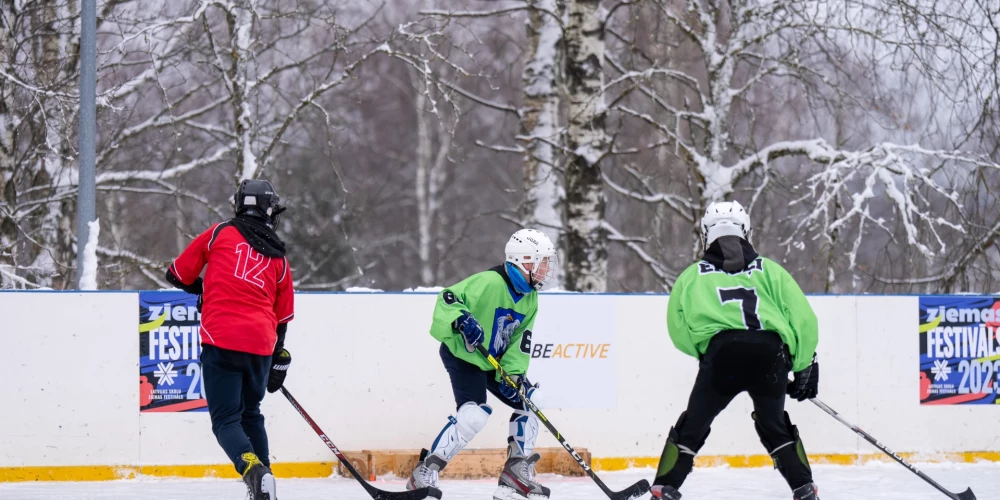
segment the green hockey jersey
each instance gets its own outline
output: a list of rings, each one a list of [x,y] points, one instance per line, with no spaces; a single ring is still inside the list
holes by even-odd
[[[475,274],[456,284],[441,291],[437,299],[430,333],[436,339],[444,343],[455,356],[486,371],[494,370],[483,355],[477,351],[471,353],[467,351],[462,335],[452,327],[452,323],[461,316],[462,311],[469,311],[483,327],[485,338],[483,344],[509,374],[522,375],[526,373],[530,359],[531,331],[537,313],[538,293],[533,290],[525,295],[516,293],[507,278],[503,265]]]
[[[675,346],[681,351],[697,358],[706,352],[709,342],[716,333],[723,330],[765,330],[778,333],[788,346],[793,359],[793,372],[809,366],[818,342],[818,324],[816,316],[805,296],[791,275],[779,264],[766,258],[756,257],[742,272],[731,274],[704,260],[691,265],[677,279],[668,300],[667,324],[669,334]]]

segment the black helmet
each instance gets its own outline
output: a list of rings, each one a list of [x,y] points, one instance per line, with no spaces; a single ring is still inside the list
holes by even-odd
[[[287,209],[280,205],[280,198],[270,182],[263,180],[252,179],[242,181],[234,197],[235,207],[235,212],[237,216],[245,214],[263,219],[272,228],[276,226],[278,215]]]

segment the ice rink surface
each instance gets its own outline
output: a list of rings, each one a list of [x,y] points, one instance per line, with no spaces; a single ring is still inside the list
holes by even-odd
[[[240,500],[245,498],[245,489],[238,480],[141,479],[125,481],[73,483],[47,482],[25,483],[0,483],[0,500],[192,500],[197,499]],[[893,464],[875,464],[855,467],[814,465],[814,476],[820,487],[820,499],[825,500],[937,500],[947,498],[900,465]],[[768,468],[746,469],[711,468],[695,470],[682,489],[684,500],[738,500],[759,499],[790,500],[790,491],[775,470]],[[964,464],[958,465],[918,464],[918,468],[946,487],[957,493],[970,486],[980,500],[1000,498],[1000,464]],[[278,480],[279,500],[365,500],[370,498],[354,480],[342,478]],[[540,480],[552,489],[552,500],[598,500],[606,498],[589,478],[572,478],[542,475]],[[466,500],[490,500],[496,483],[492,480],[442,482],[443,499]],[[599,474],[612,489],[619,490],[643,478],[652,480],[653,469]],[[389,480],[375,483],[380,489],[403,490],[404,480]]]

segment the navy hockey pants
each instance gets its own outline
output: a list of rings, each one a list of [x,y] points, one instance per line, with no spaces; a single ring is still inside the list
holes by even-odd
[[[507,399],[500,393],[495,371],[484,371],[480,368],[454,356],[446,345],[442,343],[439,350],[443,364],[449,375],[456,403],[456,409],[468,402],[473,402],[477,404],[485,404],[487,400],[487,390],[509,407],[519,410],[528,410],[523,402],[513,403]]]
[[[240,458],[243,453],[252,452],[269,468],[269,451],[264,419],[260,411],[260,404],[266,392],[271,356],[264,356],[219,348],[211,345],[204,344],[201,356],[205,394],[212,424],[212,430],[220,445],[233,463],[238,473],[243,474],[247,464]]]

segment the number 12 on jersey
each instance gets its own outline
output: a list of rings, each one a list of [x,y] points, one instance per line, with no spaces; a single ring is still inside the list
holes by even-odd
[[[758,298],[755,288],[719,288],[717,289],[721,304],[724,306],[730,302],[738,302],[741,307],[743,322],[746,329],[751,330],[760,330],[762,326],[757,312],[758,308]]]

